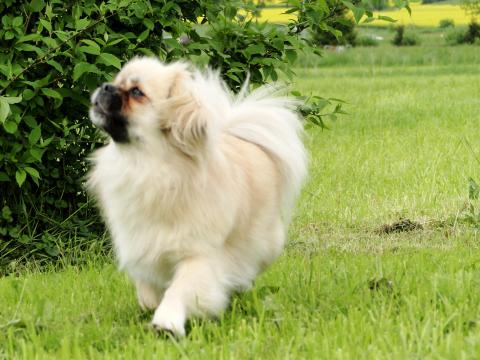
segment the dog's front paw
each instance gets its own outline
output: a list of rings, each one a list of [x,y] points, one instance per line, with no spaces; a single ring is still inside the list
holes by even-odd
[[[164,331],[172,333],[175,337],[185,337],[185,330],[184,326],[185,320],[185,316],[183,312],[176,310],[160,305],[155,312],[152,323],[152,327],[158,332]]]

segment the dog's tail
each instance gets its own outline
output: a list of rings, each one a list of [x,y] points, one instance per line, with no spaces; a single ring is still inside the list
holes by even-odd
[[[268,85],[259,88],[247,95],[244,88],[233,102],[229,118],[224,130],[230,134],[259,146],[273,156],[277,161],[282,174],[283,196],[282,200],[284,215],[288,223],[295,200],[298,195],[307,172],[307,155],[302,141],[303,131],[303,124],[294,108],[299,105],[297,100],[281,95],[282,89],[279,85]]]

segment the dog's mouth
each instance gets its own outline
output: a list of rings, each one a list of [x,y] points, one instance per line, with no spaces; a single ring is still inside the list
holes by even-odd
[[[99,115],[104,118],[108,117],[108,112],[103,108],[101,104],[98,101],[93,104],[92,103],[92,108],[95,113],[95,114]]]
[[[101,128],[108,133],[115,143],[129,143],[128,126],[128,122],[125,116],[121,113],[122,103],[122,98],[118,91],[114,88],[107,88],[104,84],[94,94],[92,98],[91,119],[93,123]]]

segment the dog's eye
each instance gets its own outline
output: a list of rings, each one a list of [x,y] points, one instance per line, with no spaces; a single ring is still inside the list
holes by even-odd
[[[140,97],[144,96],[144,93],[137,87],[133,87],[129,92],[132,96],[136,97]]]

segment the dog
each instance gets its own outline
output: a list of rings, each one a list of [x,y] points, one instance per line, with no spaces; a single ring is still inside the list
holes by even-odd
[[[257,275],[276,259],[283,250],[291,212],[307,172],[307,157],[303,141],[302,120],[294,110],[297,103],[293,99],[278,94],[279,86],[267,85],[247,94],[247,85],[235,96],[229,91],[217,72],[210,70],[202,72],[183,62],[163,63],[156,58],[133,58],[125,65],[111,83],[105,83],[95,90],[91,98],[90,118],[94,125],[104,130],[111,137],[107,145],[95,151],[91,157],[92,167],[88,175],[88,188],[97,200],[112,237],[119,266],[133,279],[141,309],[155,309],[152,324],[156,330],[170,332],[180,337],[185,335],[185,322],[193,316],[218,317],[227,306],[231,292],[249,289]]]

